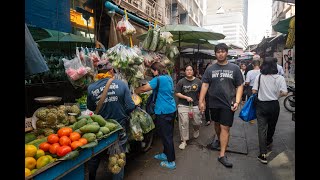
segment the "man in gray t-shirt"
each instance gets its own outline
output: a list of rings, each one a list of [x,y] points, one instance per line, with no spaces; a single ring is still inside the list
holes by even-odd
[[[199,108],[201,112],[204,112],[206,107],[205,104],[209,102],[209,106],[211,113],[213,121],[215,121],[215,129],[218,139],[209,146],[214,149],[221,147],[220,154],[217,160],[221,163],[226,167],[231,168],[233,165],[229,162],[225,153],[228,144],[230,132],[230,127],[232,126],[234,117],[234,113],[237,109],[241,100],[243,92],[243,84],[244,80],[241,72],[239,66],[238,66],[227,61],[228,47],[225,43],[220,43],[215,46],[215,55],[217,59],[217,63],[207,68],[203,76],[202,81],[203,83],[201,89],[199,100]],[[207,92],[209,95],[208,102],[204,102],[205,96]]]

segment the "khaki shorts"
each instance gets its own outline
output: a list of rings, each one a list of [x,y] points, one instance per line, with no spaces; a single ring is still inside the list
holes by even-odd
[[[193,126],[193,129],[199,129],[200,124],[202,123],[201,119],[202,117],[200,112],[198,106],[193,106],[192,108],[194,116],[194,118],[190,120],[189,119],[188,114],[189,110],[189,106],[182,105],[178,105],[178,110],[179,124],[179,128],[180,132],[181,140],[189,140],[189,121],[191,121]]]

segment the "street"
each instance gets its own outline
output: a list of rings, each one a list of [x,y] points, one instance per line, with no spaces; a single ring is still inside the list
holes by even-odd
[[[216,160],[220,152],[207,149],[206,146],[215,135],[213,123],[208,126],[204,126],[204,121],[200,130],[200,135],[198,139],[191,139],[188,143],[185,150],[180,150],[178,147],[180,143],[180,139],[178,125],[177,121],[175,125],[174,139],[176,156],[176,164],[177,168],[174,170],[170,170],[160,167],[160,162],[152,157],[163,149],[160,139],[156,138],[151,150],[145,153],[136,155],[129,158],[125,167],[125,180],[158,180],[162,179],[171,180],[205,180],[209,179],[220,180],[237,180],[241,179],[248,180],[286,180],[295,179],[295,123],[291,119],[291,113],[284,109],[283,104],[284,96],[280,100],[280,106],[281,108],[279,118],[274,137],[273,150],[268,159],[268,165],[263,164],[256,159],[259,152],[257,128],[256,119],[254,124],[244,122],[238,116],[240,109],[235,114],[235,118],[232,129],[228,149],[233,152],[227,152],[228,158],[233,164],[233,169],[226,168]],[[106,179],[105,171],[107,168],[107,164],[101,163],[97,173],[97,180]]]

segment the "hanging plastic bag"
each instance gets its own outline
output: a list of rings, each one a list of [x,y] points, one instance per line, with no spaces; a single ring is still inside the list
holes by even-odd
[[[144,139],[143,135],[143,131],[141,127],[139,119],[135,118],[136,117],[131,117],[130,120],[130,138],[131,138],[136,141],[142,141]]]
[[[149,29],[147,33],[147,35],[142,44],[142,47],[143,49],[148,51],[151,43],[152,42],[153,34],[153,30],[151,29]]]
[[[140,122],[140,124],[142,131],[144,134],[149,132],[155,128],[155,126],[152,117],[145,111],[139,107],[137,107],[131,114],[132,118]]]
[[[126,28],[125,30],[122,34],[125,36],[131,36],[136,33],[136,30],[133,26],[128,20],[124,20],[124,24]]]
[[[117,30],[121,32],[122,34],[125,30],[126,32],[126,27],[124,22],[124,18],[123,18],[117,23],[116,30]]]
[[[194,119],[193,105],[193,103],[191,102],[189,102],[189,107],[188,116],[189,120]]]
[[[149,48],[150,51],[155,51],[157,47],[159,39],[160,39],[160,28],[153,30],[153,34],[152,41]]]
[[[108,164],[108,170],[113,174],[118,174],[125,165],[126,163],[126,157],[125,152],[121,146],[120,146],[118,142],[112,145],[112,146],[108,148],[109,159]]]
[[[68,60],[64,58],[62,59],[64,63],[65,71],[68,77],[73,81],[75,81],[79,79],[84,76],[87,72],[86,68],[84,67],[79,59],[80,58],[75,57],[74,59],[70,60]]]

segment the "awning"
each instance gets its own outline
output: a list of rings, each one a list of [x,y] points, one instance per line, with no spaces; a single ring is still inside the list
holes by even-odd
[[[293,17],[296,17],[294,16],[288,18],[287,19],[281,20],[276,24],[273,26],[272,26],[274,30],[274,31],[279,32],[284,34],[288,34],[289,25],[290,21]]]
[[[284,34],[280,34],[274,37],[274,38],[269,41],[269,43],[270,43],[276,40],[277,39],[281,38],[282,37],[287,36]]]

